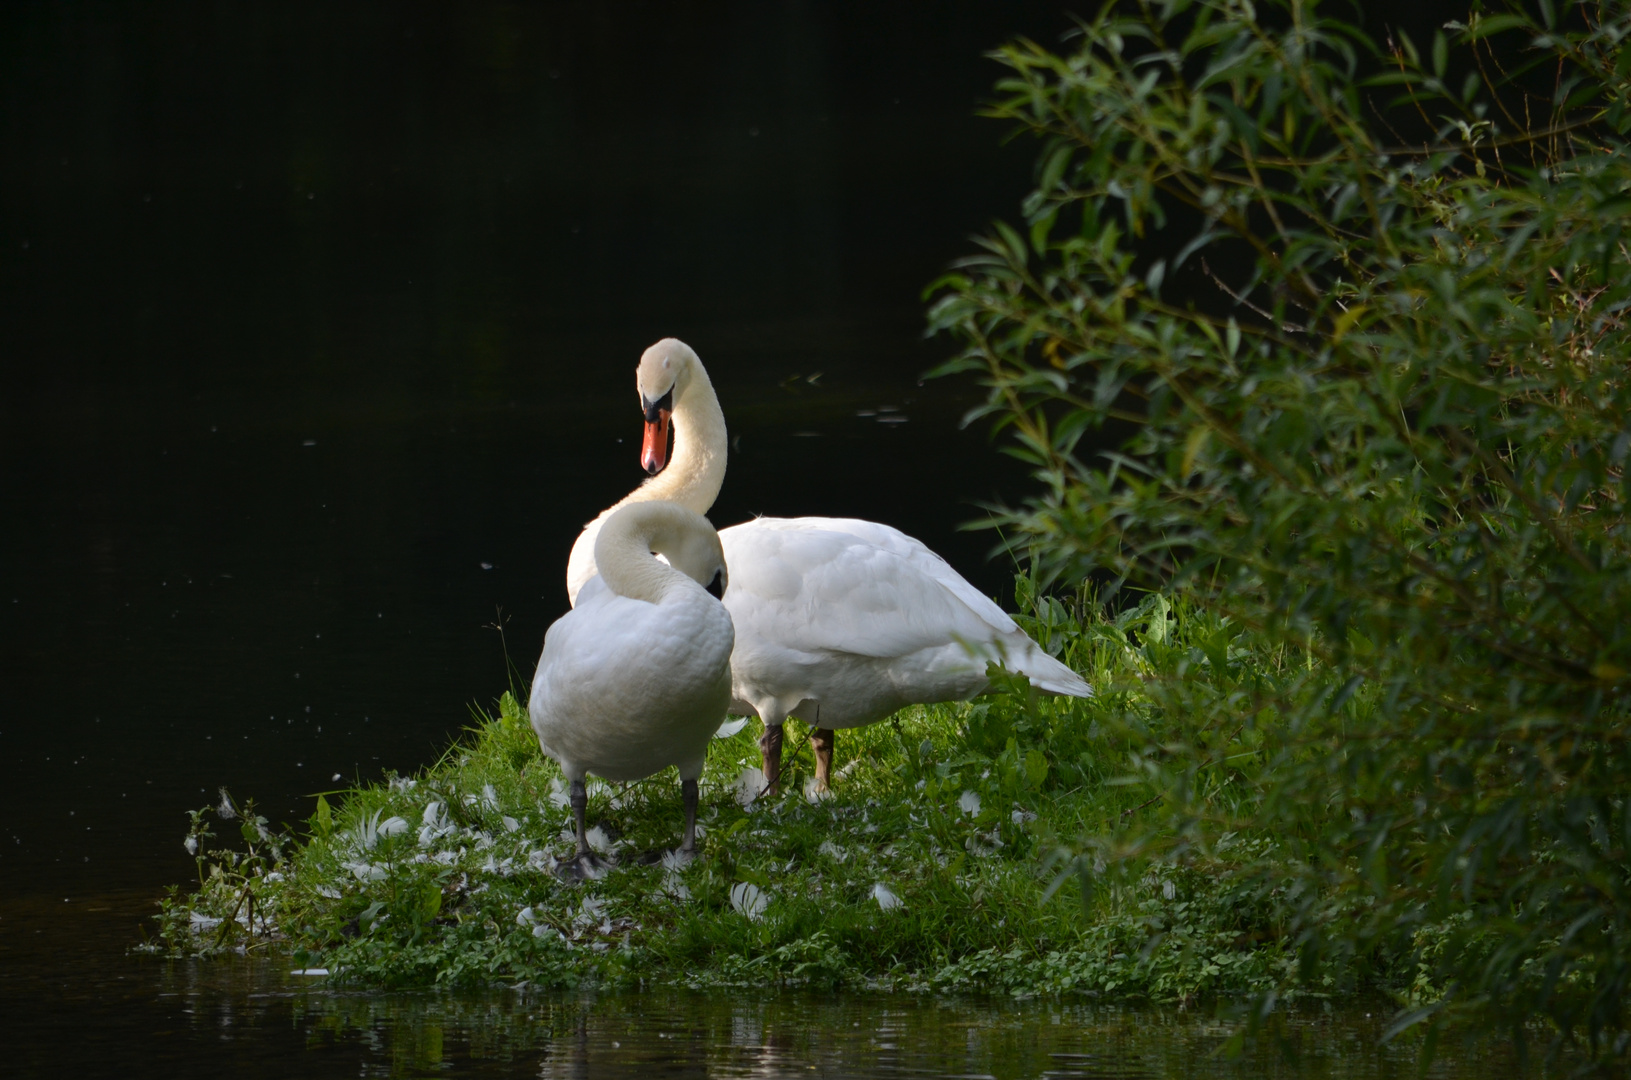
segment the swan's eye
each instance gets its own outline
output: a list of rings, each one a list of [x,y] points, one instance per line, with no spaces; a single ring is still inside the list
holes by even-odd
[[[706,591],[718,599],[722,600],[723,593],[725,590],[725,586],[722,571],[716,571],[712,581],[707,587]]]

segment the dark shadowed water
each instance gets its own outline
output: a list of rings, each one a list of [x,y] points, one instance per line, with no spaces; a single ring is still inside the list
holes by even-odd
[[[733,435],[729,478],[712,517],[722,526],[758,513],[870,516],[920,536],[989,593],[1006,590],[1006,569],[984,559],[995,538],[958,531],[981,500],[1023,493],[1023,473],[956,423],[976,389],[919,380],[949,346],[922,340],[921,290],[992,216],[1014,214],[1034,151],[971,113],[998,70],[979,53],[1020,32],[1052,41],[1069,24],[1056,3],[750,3],[10,4],[0,11],[0,655],[0,994],[7,1075],[787,1075],[1200,1076],[1221,1036],[1200,1017],[1047,1004],[783,996],[347,995],[294,984],[282,966],[169,964],[126,954],[163,885],[188,878],[184,815],[224,784],[283,822],[303,819],[312,793],[425,765],[507,681],[504,646],[527,677],[548,624],[565,610],[564,559],[579,526],[639,481],[633,363],[656,337],[683,336],[709,364]],[[1374,1048],[1375,1024],[1352,1012],[1299,1019],[1300,1071],[1271,1056],[1260,1067],[1299,1076],[1394,1076],[1403,1057]]]

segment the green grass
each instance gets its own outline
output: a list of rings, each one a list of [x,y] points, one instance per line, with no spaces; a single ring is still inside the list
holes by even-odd
[[[677,846],[681,824],[680,788],[672,770],[627,787],[591,781],[588,821],[613,841],[622,863],[596,882],[562,883],[548,869],[572,848],[564,787],[556,765],[541,755],[522,706],[507,692],[444,757],[418,775],[356,788],[333,805],[324,799],[286,854],[248,805],[237,825],[249,851],[209,847],[211,812],[198,812],[200,889],[165,901],[156,948],[175,953],[271,948],[363,986],[526,982],[541,986],[670,984],[697,987],[783,984],[1042,993],[1081,992],[1136,999],[1174,1000],[1293,987],[1296,959],[1254,891],[1231,883],[1230,868],[1260,852],[1268,839],[1240,836],[1203,858],[1152,864],[1118,877],[1073,846],[1082,835],[1115,834],[1159,796],[1129,771],[1124,717],[1145,707],[1141,689],[1152,665],[1185,657],[1182,635],[1214,641],[1218,628],[1200,616],[1178,620],[1158,597],[1113,621],[1035,594],[1022,582],[1019,600],[1034,613],[1026,628],[1091,680],[1100,692],[1090,700],[1037,697],[1023,680],[999,675],[996,689],[975,702],[908,708],[885,722],[839,735],[834,792],[817,802],[803,794],[812,759],[801,727],[789,723],[787,792],[743,806],[743,771],[758,765],[757,722],[712,743],[702,784],[700,858],[684,869],[635,864],[632,855]],[[1278,655],[1253,655],[1235,639],[1230,663],[1283,667]],[[1246,787],[1223,784],[1218,798],[1250,797]],[[1196,674],[1206,678],[1205,651],[1195,645]]]

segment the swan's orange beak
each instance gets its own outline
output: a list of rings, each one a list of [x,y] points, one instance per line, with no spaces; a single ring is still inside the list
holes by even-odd
[[[649,475],[655,475],[663,469],[667,460],[671,410],[659,408],[654,410],[655,418],[648,417],[644,425],[644,435],[641,453],[641,465]]]

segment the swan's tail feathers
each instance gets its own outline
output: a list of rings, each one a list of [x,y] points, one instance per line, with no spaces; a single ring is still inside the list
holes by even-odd
[[[1024,675],[1037,690],[1053,695],[1085,698],[1094,696],[1093,688],[1067,665],[1047,653],[1035,642],[1016,628],[1012,636],[1006,640],[998,639],[983,649],[970,649],[1014,673]]]
[[[1038,649],[1024,658],[1021,670],[1038,690],[1054,695],[1084,698],[1093,696],[1093,690],[1088,683],[1063,663]]]
[[[1083,698],[1092,697],[1094,693],[1090,684],[1072,673],[1069,680],[1053,678],[1032,678],[1032,684],[1039,690],[1053,695]]]

